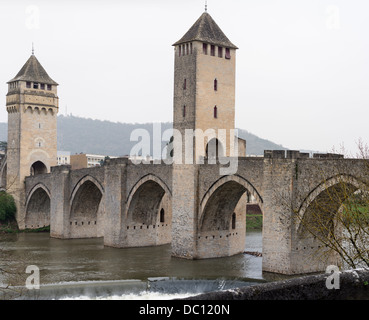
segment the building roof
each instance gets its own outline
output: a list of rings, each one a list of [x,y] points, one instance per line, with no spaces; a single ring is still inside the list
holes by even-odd
[[[22,68],[14,78],[9,81],[8,82],[8,83],[16,81],[29,81],[42,83],[54,85],[59,85],[55,81],[51,79],[45,70],[37,59],[33,53],[30,58],[27,61]]]
[[[175,46],[184,43],[194,41],[199,41],[207,43],[226,47],[231,48],[238,49],[226,36],[210,15],[208,12],[204,12],[200,17],[181,39],[172,45]]]

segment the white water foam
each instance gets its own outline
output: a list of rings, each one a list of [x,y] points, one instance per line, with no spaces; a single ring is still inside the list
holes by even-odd
[[[120,295],[102,296],[93,297],[84,295],[78,296],[68,297],[64,297],[58,300],[167,300],[190,297],[197,294],[191,293],[187,293],[169,294],[157,292],[147,292],[145,291],[138,294],[124,294]]]

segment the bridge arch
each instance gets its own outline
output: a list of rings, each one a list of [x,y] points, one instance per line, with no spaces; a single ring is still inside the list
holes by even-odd
[[[149,225],[154,225],[157,219],[159,211],[162,209],[161,204],[164,196],[171,198],[171,191],[164,181],[155,175],[149,174],[140,179],[131,189],[127,198],[126,205],[126,218],[128,222]]]
[[[46,172],[48,171],[46,165],[41,161],[36,161],[31,165],[30,170],[30,175],[32,176],[42,174],[48,173]]]
[[[33,187],[27,196],[26,201],[25,228],[30,229],[36,229],[41,227],[50,226],[50,203],[51,195],[49,190],[44,184],[40,183]]]
[[[206,144],[205,153],[206,157],[209,158],[213,158],[224,157],[225,155],[223,145],[217,138],[213,138]]]
[[[229,211],[230,217],[233,213],[233,210],[244,193],[247,192],[255,198],[260,207],[262,207],[263,200],[261,196],[254,186],[249,181],[238,175],[231,176],[224,176],[219,179],[210,187],[201,200],[200,205],[199,226],[201,230],[206,230],[209,226],[209,219],[214,218],[219,215],[225,210]],[[223,221],[223,228],[228,224]]]
[[[197,251],[199,256],[205,258],[210,258],[228,256],[243,252],[245,248],[246,224],[246,206],[248,202],[249,195],[253,195],[260,207],[262,207],[263,200],[259,193],[256,189],[249,181],[238,175],[224,176],[217,180],[207,191],[200,202],[199,209],[197,241]]]
[[[301,204],[297,211],[297,222],[295,225],[295,230],[299,232],[303,232],[303,221],[310,219],[314,211],[319,210],[323,211],[323,208],[328,209],[331,214],[337,213],[345,200],[358,190],[369,190],[369,186],[353,176],[344,174],[343,174],[330,177],[315,187],[301,203]],[[332,221],[332,217],[327,217],[328,220]]]
[[[70,238],[85,238],[102,237],[104,234],[104,209],[102,204],[101,204],[104,193],[104,189],[100,182],[95,178],[89,175],[87,175],[80,179],[72,191],[70,199],[70,218],[69,216],[70,234]]]

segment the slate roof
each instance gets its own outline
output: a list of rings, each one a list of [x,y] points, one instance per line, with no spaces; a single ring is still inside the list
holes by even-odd
[[[188,31],[180,40],[173,44],[173,46],[188,42],[194,41],[198,41],[230,48],[238,49],[226,36],[210,15],[205,11],[200,17]]]
[[[30,58],[27,61],[22,68],[14,78],[9,81],[8,82],[8,83],[21,80],[22,81],[28,81],[54,85],[59,85],[55,81],[51,79],[45,70],[35,56],[35,55],[32,54]]]

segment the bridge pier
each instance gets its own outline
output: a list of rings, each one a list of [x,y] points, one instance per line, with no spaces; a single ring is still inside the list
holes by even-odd
[[[70,195],[69,184],[69,176],[71,168],[69,165],[62,165],[64,166],[52,167],[51,170],[52,177],[51,182],[51,192],[52,196],[50,200],[50,236],[54,238],[58,238],[65,239],[70,237],[70,227],[69,222],[70,206],[69,199],[70,201],[69,193]]]
[[[122,243],[122,232],[124,228],[124,224],[122,221],[122,216],[124,213],[124,203],[127,192],[124,180],[127,175],[127,159],[108,159],[104,165],[105,171],[105,191],[104,202],[105,212],[104,235],[104,245],[115,247],[121,247]]]
[[[197,241],[198,197],[198,165],[177,164],[173,164],[172,179],[173,179],[172,186],[172,256],[189,259],[194,259],[198,258],[196,245]]]

